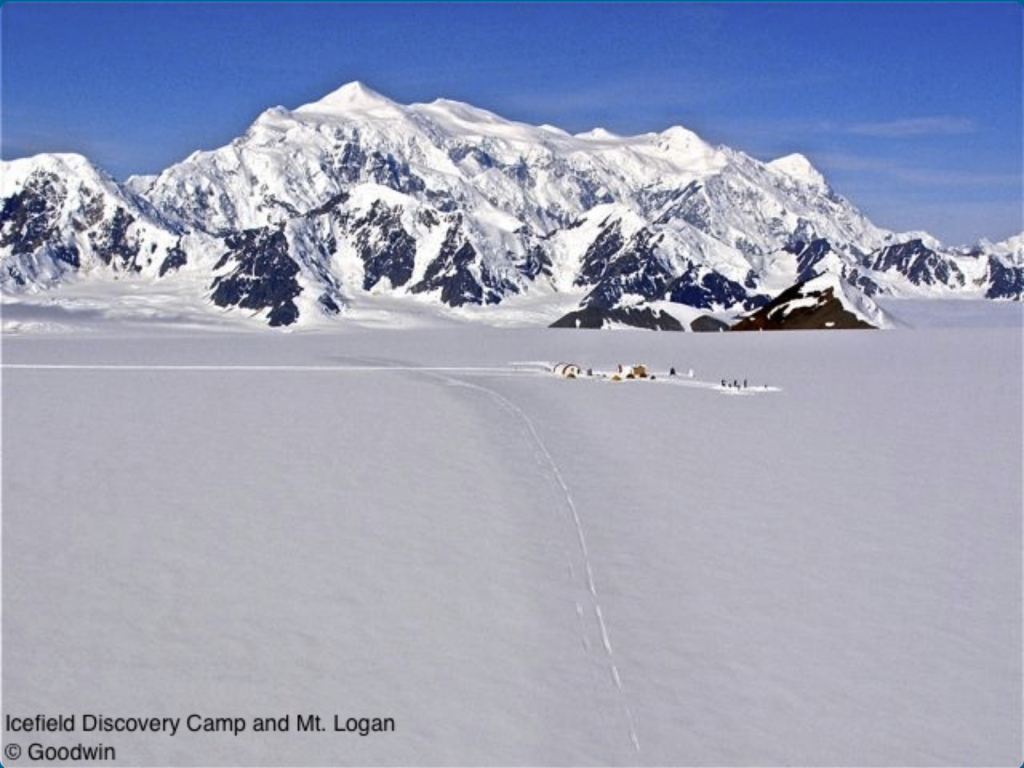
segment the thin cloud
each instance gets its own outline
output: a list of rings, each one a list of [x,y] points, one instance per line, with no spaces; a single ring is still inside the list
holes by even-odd
[[[1020,172],[994,172],[941,168],[930,168],[902,165],[892,159],[839,153],[822,153],[814,155],[814,162],[826,170],[826,176],[829,172],[843,171],[882,176],[908,184],[926,187],[1004,187],[1011,186],[1019,189],[1022,183],[1022,176]]]
[[[946,244],[973,244],[984,238],[997,242],[1024,231],[1024,222],[1019,201],[994,199],[976,200],[927,200],[897,195],[871,194],[866,190],[854,198],[862,210],[875,224],[898,231],[925,231],[937,237]]]
[[[850,126],[847,131],[854,134],[882,138],[899,138],[940,135],[961,135],[975,132],[977,127],[973,120],[968,118],[947,116],[926,117],[902,119],[887,121],[858,123]]]
[[[581,87],[522,91],[507,94],[503,101],[511,108],[527,114],[526,119],[547,121],[565,127],[564,122],[588,127],[608,122],[622,123],[622,115],[628,115],[626,122],[632,126],[629,130],[662,130],[672,124],[687,123],[697,108],[706,111],[715,106],[724,115],[723,105],[732,105],[750,95],[813,86],[828,82],[832,78],[821,73],[810,72],[802,74],[779,77],[764,74],[746,74],[742,76],[704,75],[698,78],[679,77],[670,73],[660,77],[641,75],[626,75],[614,80]]]
[[[938,169],[905,168],[894,171],[896,177],[906,182],[926,186],[1015,186],[1019,188],[1022,178],[1020,173],[992,173]]]

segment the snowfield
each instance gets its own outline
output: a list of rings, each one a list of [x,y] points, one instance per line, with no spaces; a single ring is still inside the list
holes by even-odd
[[[960,314],[934,304],[886,302],[901,327],[891,331],[718,334],[565,331],[414,322],[402,329],[354,326],[284,334],[155,322],[143,325],[39,306],[5,306],[2,358],[3,712],[15,715],[88,713],[115,716],[293,717],[290,733],[52,734],[38,739],[52,745],[101,742],[117,747],[118,765],[397,765],[1018,766],[1022,758],[1022,306],[958,301]],[[615,383],[559,379],[521,361],[567,361],[605,371],[620,363],[646,363],[659,379]],[[365,736],[332,731],[334,717],[393,717],[396,731]],[[713,387],[724,378],[774,389],[733,398]],[[320,713],[327,732],[295,733],[295,715]],[[668,385],[670,365],[709,386]]]

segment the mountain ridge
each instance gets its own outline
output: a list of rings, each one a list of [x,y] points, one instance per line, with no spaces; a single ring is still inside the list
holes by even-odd
[[[347,305],[372,291],[454,307],[496,304],[523,293],[578,293],[580,309],[613,310],[666,300],[716,312],[741,312],[762,305],[796,283],[830,272],[867,296],[966,296],[1020,300],[1024,294],[1024,236],[951,249],[924,233],[896,233],[877,227],[832,188],[807,157],[796,153],[764,163],[730,147],[712,145],[682,126],[626,138],[599,129],[574,136],[553,127],[519,123],[467,104],[444,99],[403,106],[355,81],[295,110],[275,106],[261,113],[244,133],[221,148],[196,152],[157,174],[117,182],[80,155],[41,155],[0,164],[0,288],[9,293],[43,290],[88,272],[163,281],[189,273],[216,307],[254,311],[270,325],[299,324],[317,314],[344,316]]]

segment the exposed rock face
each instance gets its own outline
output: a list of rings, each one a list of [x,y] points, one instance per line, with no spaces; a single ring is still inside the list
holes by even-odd
[[[233,306],[253,310],[269,310],[267,321],[271,327],[294,323],[298,316],[298,309],[293,300],[303,291],[296,279],[300,268],[290,257],[284,231],[261,228],[230,235],[224,241],[228,249],[217,266],[234,265],[230,271],[213,279],[211,299],[220,307]]]
[[[54,173],[42,172],[30,176],[22,188],[4,200],[0,218],[0,245],[16,256],[31,254],[46,247],[59,238],[59,217],[61,208],[66,198],[66,192],[60,178]],[[78,267],[77,251],[67,255],[59,253],[55,256],[73,266]],[[102,210],[92,207],[84,212],[93,224],[102,217]]]
[[[402,210],[391,208],[379,201],[374,203],[367,216],[356,221],[353,227],[356,249],[364,264],[363,289],[370,290],[383,278],[387,278],[393,287],[403,286],[411,279],[415,263],[416,241],[402,226],[400,214]]]
[[[799,281],[805,281],[810,279],[818,273],[816,267],[832,250],[831,246],[827,240],[818,238],[809,242],[795,240],[784,248],[797,257],[797,276]]]
[[[648,307],[638,308],[604,308],[591,306],[569,313],[551,324],[552,328],[598,329],[617,325],[651,330],[684,331],[683,325],[667,312],[654,310]]]
[[[732,326],[732,331],[870,329],[883,327],[886,323],[884,316],[870,300],[854,292],[851,286],[842,284],[841,279],[831,275],[825,275],[794,285],[754,312],[745,316]]]
[[[994,257],[988,261],[988,287],[984,297],[991,299],[1003,299],[1020,301],[1024,300],[1024,265],[1020,264],[1014,265],[1004,263],[1000,258]]]
[[[103,263],[120,268],[121,270],[139,272],[142,268],[137,261],[140,249],[138,241],[130,238],[128,230],[136,219],[122,207],[118,207],[110,218],[100,222],[94,231],[90,232],[90,240],[93,251]]]
[[[920,239],[913,240],[883,248],[871,254],[863,260],[863,266],[873,271],[882,273],[894,271],[903,276],[914,286],[931,286],[940,285],[958,287],[963,287],[966,283],[965,277],[956,263],[924,245]]]
[[[456,225],[449,230],[438,255],[428,266],[422,280],[412,286],[411,292],[418,293],[440,290],[440,301],[450,306],[457,307],[467,304],[495,304],[501,301],[503,291],[507,291],[510,287],[491,274],[474,247]]]
[[[725,322],[711,316],[703,315],[693,320],[690,324],[691,330],[695,332],[720,332],[730,330],[730,326]]]
[[[601,250],[601,262],[588,251],[592,258],[590,274],[596,274],[596,285],[580,303],[583,308],[592,307],[608,309],[618,306],[623,297],[628,296],[646,299],[659,299],[665,295],[673,270],[658,253],[657,248],[661,238],[642,228],[625,242],[618,242],[618,248],[610,253],[607,247]]]
[[[187,264],[188,260],[187,254],[181,246],[180,242],[167,251],[167,256],[161,264],[159,271],[159,276],[162,277],[170,271],[179,269]]]
[[[746,287],[718,273],[690,262],[683,274],[672,282],[667,291],[667,300],[703,309],[712,309],[717,306],[740,306],[746,309],[751,309],[768,301],[768,297],[759,295],[751,296]]]

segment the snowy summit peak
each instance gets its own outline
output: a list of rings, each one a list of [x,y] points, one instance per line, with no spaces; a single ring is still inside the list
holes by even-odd
[[[346,84],[315,102],[301,106],[295,111],[302,113],[316,112],[336,113],[396,110],[399,105],[373,90],[360,81],[353,81]]]
[[[769,162],[767,166],[771,169],[784,174],[798,181],[817,186],[826,186],[827,183],[819,171],[815,168],[807,157],[799,153],[793,153]]]
[[[585,132],[575,134],[576,138],[588,140],[616,140],[623,137],[599,126]]]
[[[715,155],[715,149],[695,133],[681,126],[675,125],[655,136],[659,149],[679,159],[683,159],[688,162],[710,161]]]
[[[509,123],[510,121],[490,111],[464,102],[443,98],[438,98],[426,106],[432,109],[435,113],[440,112],[445,113],[465,122],[486,123]]]

